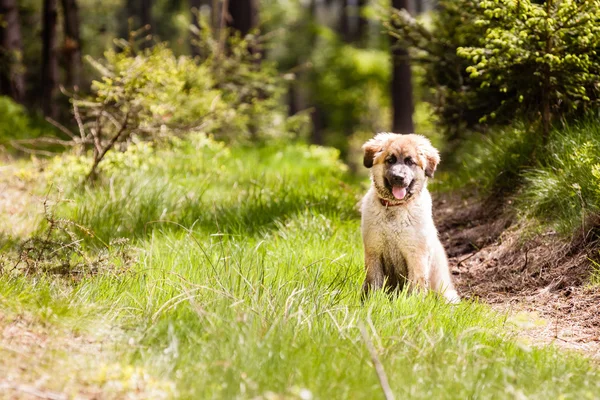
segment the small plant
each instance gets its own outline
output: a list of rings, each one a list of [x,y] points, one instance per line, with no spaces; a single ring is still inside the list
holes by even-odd
[[[54,210],[56,203],[52,204],[47,197],[43,202],[44,210],[44,228],[37,234],[23,241],[18,247],[18,253],[15,260],[11,260],[7,255],[0,262],[0,272],[18,272],[26,274],[33,274],[42,273],[67,277],[76,281],[84,277],[101,273],[121,274],[127,271],[135,261],[127,239],[116,239],[107,244],[98,239],[92,231],[73,221],[55,217]],[[101,243],[101,248],[92,255],[87,252],[83,245],[87,237]]]

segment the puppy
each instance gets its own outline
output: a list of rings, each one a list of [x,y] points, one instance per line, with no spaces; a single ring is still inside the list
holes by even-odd
[[[362,201],[361,207],[362,219],[361,224],[365,255],[366,278],[363,287],[365,297],[370,291],[385,287],[388,291],[401,290],[408,279],[411,290],[417,289],[422,291],[433,290],[443,295],[448,302],[455,303],[459,302],[459,297],[452,283],[445,251],[440,241],[432,216],[432,200],[427,188],[427,180],[432,177],[440,160],[439,153],[424,136],[414,134],[404,135],[390,133],[380,133],[363,145],[364,155],[364,166],[370,168],[372,185]]]

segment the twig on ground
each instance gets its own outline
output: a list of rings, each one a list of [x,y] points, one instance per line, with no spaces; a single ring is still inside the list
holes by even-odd
[[[457,267],[460,267],[462,263],[466,262],[468,260],[473,257],[477,254],[483,249],[481,248],[480,248],[475,251],[475,252],[459,261],[457,264]]]
[[[361,323],[359,326],[360,331],[364,341],[368,349],[377,375],[386,400],[394,400],[394,395],[389,384],[387,376],[383,367],[378,357],[376,350],[373,345],[363,324]]]

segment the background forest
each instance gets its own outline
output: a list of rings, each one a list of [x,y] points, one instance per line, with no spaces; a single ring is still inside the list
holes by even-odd
[[[0,0],[0,397],[15,398],[384,398],[598,398],[600,340],[600,0]],[[457,306],[444,305],[435,295],[359,298],[364,271],[357,203],[368,186],[360,146],[379,131],[424,134],[442,151],[442,162],[430,186],[435,201],[434,216],[463,302]]]

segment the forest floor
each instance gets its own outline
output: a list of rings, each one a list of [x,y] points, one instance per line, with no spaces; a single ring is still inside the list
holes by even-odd
[[[480,299],[502,313],[508,313],[509,317],[521,330],[521,335],[533,344],[554,344],[560,347],[581,351],[594,358],[600,358],[600,289],[588,283],[594,267],[587,256],[590,245],[584,246],[579,237],[568,242],[551,232],[528,234],[524,228],[517,225],[514,213],[500,202],[491,200],[483,201],[475,196],[455,194],[435,194],[434,213],[439,232],[448,254],[455,281],[462,296],[468,299]]]

